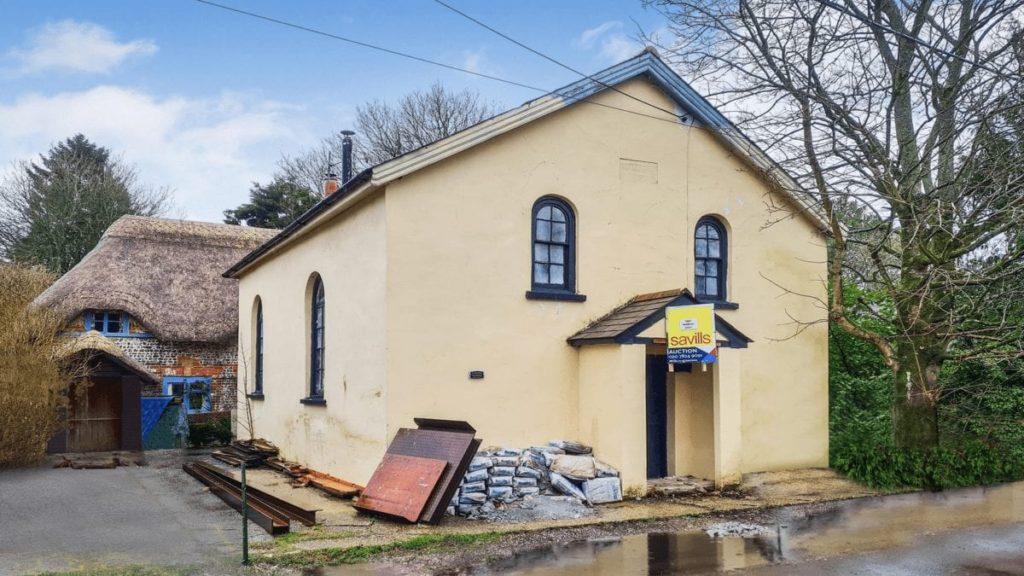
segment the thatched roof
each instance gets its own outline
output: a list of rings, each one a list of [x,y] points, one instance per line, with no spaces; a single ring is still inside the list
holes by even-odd
[[[278,231],[238,226],[131,216],[124,216],[109,227],[96,246],[85,258],[38,297],[35,303],[58,309],[70,320],[88,310],[121,310],[128,313],[159,339],[171,341],[218,342],[234,338],[237,333],[237,281],[222,277],[221,273],[247,253],[275,235]]]
[[[89,331],[68,341],[66,345],[61,351],[61,356],[66,357],[81,355],[100,355],[136,374],[146,381],[153,383],[159,383],[160,379],[141,364],[130,358],[112,341],[96,331]]]

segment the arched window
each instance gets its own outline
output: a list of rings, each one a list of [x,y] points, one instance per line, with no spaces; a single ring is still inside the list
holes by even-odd
[[[551,197],[543,197],[534,204],[532,216],[532,290],[538,292],[550,292],[573,293],[575,289],[575,231],[573,211],[565,201]]]
[[[724,227],[715,218],[705,217],[699,220],[697,224],[694,243],[695,267],[695,294],[698,299],[721,301],[726,301],[726,283],[727,241]]]
[[[263,395],[264,354],[264,322],[261,299],[257,297],[256,304],[255,327],[255,349],[254,354],[255,372],[253,393],[256,395]]]
[[[318,275],[314,282],[311,301],[311,326],[310,342],[311,356],[309,397],[316,399],[322,399],[324,395],[324,328],[325,320],[324,316],[325,300],[323,283]]]

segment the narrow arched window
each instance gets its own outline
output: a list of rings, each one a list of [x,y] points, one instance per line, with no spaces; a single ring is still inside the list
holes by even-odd
[[[532,290],[540,292],[556,292],[571,293],[575,291],[575,231],[574,214],[567,203],[557,198],[545,197],[536,202],[533,209],[532,254]]]
[[[726,279],[727,245],[724,227],[715,218],[705,217],[699,220],[696,229],[694,244],[695,266],[695,293],[698,299],[721,301],[726,301]]]
[[[324,349],[325,343],[324,334],[325,316],[324,318],[325,303],[324,288],[321,280],[318,276],[315,280],[312,292],[311,323],[311,333],[310,338],[311,357],[310,386],[309,393],[311,398],[324,398]]]
[[[255,367],[254,388],[253,393],[257,395],[263,395],[264,355],[264,320],[261,300],[258,298],[256,304],[255,333],[255,344],[254,359]]]

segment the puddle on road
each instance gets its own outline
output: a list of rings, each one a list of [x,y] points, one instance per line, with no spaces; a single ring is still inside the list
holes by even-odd
[[[671,533],[654,533],[585,541],[525,551],[483,567],[475,567],[461,573],[470,575],[501,574],[524,576],[572,575],[649,575],[662,574],[691,575],[765,566],[787,560],[823,558],[909,546],[915,539],[957,529],[1011,524],[1024,522],[1024,481],[996,487],[858,499],[807,508],[793,507],[776,510],[769,532],[751,537],[711,538],[702,531]],[[373,565],[363,565],[357,572],[325,570],[316,574],[326,576],[341,574],[377,574]]]

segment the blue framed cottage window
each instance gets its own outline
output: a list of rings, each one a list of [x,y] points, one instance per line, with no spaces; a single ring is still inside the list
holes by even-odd
[[[163,378],[164,391],[165,395],[174,397],[182,402],[187,414],[209,413],[212,409],[212,400],[211,379],[207,377],[196,377],[168,376]]]
[[[309,400],[315,403],[323,401],[324,395],[325,326],[325,297],[323,284],[321,279],[318,275],[314,282],[311,303],[310,341],[311,359],[310,367]]]
[[[130,316],[122,311],[102,310],[88,311],[85,314],[85,331],[95,330],[107,336],[128,336],[130,332]]]
[[[727,240],[725,230],[721,223],[711,217],[704,217],[699,220],[696,228],[694,244],[695,266],[695,295],[701,300],[726,302]]]

